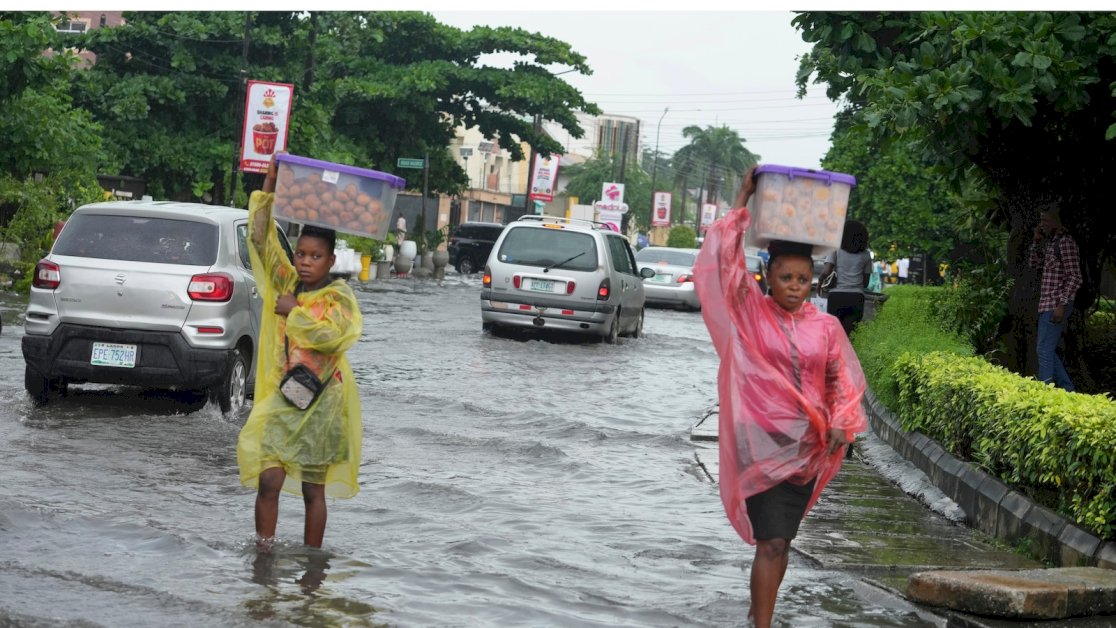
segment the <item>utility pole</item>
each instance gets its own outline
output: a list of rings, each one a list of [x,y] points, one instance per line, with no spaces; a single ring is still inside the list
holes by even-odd
[[[625,125],[621,146],[621,168],[619,182],[623,185],[626,181],[626,160],[628,152],[629,126]],[[627,233],[630,220],[629,215],[631,210],[622,214],[621,223],[621,233]]]
[[[527,188],[525,192],[524,209],[525,213],[529,214],[533,214],[532,207],[531,191],[534,181],[534,170],[537,153],[535,146],[536,142],[531,142],[531,150],[529,160],[529,164]],[[533,122],[533,130],[537,133],[541,133],[542,129],[542,121],[541,114],[535,114]]]
[[[426,211],[426,204],[428,193],[429,158],[428,150],[424,153],[423,176],[423,183],[422,212],[424,224],[427,218]]]
[[[247,66],[249,47],[250,12],[246,11],[243,36],[240,97],[241,111],[240,117],[243,122],[246,93],[247,75]],[[234,143],[233,162],[229,192],[229,207],[235,207],[238,172],[240,165],[241,142],[244,132],[242,121],[241,125],[233,125],[239,130]]]
[[[659,143],[661,124],[663,119],[669,110],[669,107],[665,107],[662,115],[661,115],[656,128],[656,139],[653,157],[653,170],[651,184],[652,214],[654,211],[654,202],[656,190],[657,167],[659,159]],[[673,214],[671,219],[673,222]]]

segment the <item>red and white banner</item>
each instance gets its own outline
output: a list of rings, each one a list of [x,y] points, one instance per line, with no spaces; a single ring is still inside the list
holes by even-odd
[[[652,226],[669,226],[671,222],[671,214],[672,194],[669,192],[655,192],[652,211]]]
[[[622,219],[623,215],[621,212],[605,210],[598,212],[599,216],[599,221],[615,232],[621,232]]]
[[[536,154],[533,169],[531,188],[529,195],[530,199],[549,202],[553,200],[559,165],[560,155],[554,154],[547,156]]]
[[[266,173],[274,153],[286,149],[291,106],[293,99],[293,84],[272,83],[257,81],[249,81],[247,88],[244,120],[241,141],[240,170],[244,172]]]

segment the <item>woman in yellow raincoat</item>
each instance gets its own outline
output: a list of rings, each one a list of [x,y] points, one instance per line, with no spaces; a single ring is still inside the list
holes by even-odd
[[[287,257],[278,239],[272,216],[277,166],[273,160],[262,190],[253,192],[249,205],[249,247],[252,266],[263,301],[253,410],[239,435],[237,452],[241,483],[258,489],[255,505],[255,528],[261,548],[269,546],[276,530],[280,490],[303,496],[305,504],[304,544],[321,547],[327,517],[325,496],[348,498],[356,494],[362,432],[359,398],[345,351],[355,344],[362,332],[362,317],[353,292],[343,280],[331,281],[329,272],[334,260],[335,233],[327,229],[304,227],[296,245],[294,265]],[[307,367],[327,385],[306,410],[299,410],[278,390],[284,374],[298,363]]]

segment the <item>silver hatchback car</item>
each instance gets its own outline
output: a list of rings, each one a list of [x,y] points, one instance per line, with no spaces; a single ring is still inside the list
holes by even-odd
[[[254,360],[262,303],[251,271],[246,238],[248,214],[247,210],[199,204],[152,201],[94,203],[78,208],[67,221],[48,255],[36,265],[21,346],[25,362],[25,389],[39,406],[66,392],[68,384],[86,382],[203,391],[226,413],[242,408],[254,377]]]
[[[605,342],[615,343],[620,335],[636,337],[642,334],[645,298],[642,278],[653,276],[653,270],[639,271],[627,237],[596,223],[584,220],[528,215],[507,226],[494,246],[484,270],[481,304],[482,327],[487,330],[502,326],[559,330],[597,335]]]

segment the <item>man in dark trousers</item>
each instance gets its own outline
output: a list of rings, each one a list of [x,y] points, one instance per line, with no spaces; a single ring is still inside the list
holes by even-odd
[[[1042,210],[1039,223],[1034,232],[1029,261],[1029,265],[1040,270],[1040,290],[1038,308],[1037,343],[1037,378],[1044,382],[1053,382],[1056,386],[1073,392],[1074,386],[1056,350],[1073,309],[1075,295],[1082,282],[1078,246],[1062,225],[1059,208],[1055,205]]]

